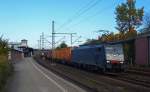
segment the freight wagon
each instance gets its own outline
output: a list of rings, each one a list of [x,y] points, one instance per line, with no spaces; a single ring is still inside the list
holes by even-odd
[[[136,57],[135,62],[137,65],[150,65],[150,36],[144,36],[136,38],[135,45],[136,49],[135,56]]]
[[[104,71],[107,70],[124,70],[125,66],[125,62],[124,57],[123,48],[122,44],[103,44],[103,45],[87,46],[82,46],[78,48],[76,48],[73,50],[72,51],[72,63],[76,66],[77,66],[90,69],[94,70],[98,70],[100,69]]]

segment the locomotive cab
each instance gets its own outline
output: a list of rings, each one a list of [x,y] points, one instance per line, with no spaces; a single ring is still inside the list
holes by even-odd
[[[106,45],[105,48],[106,62],[106,69],[109,70],[119,70],[124,71],[125,67],[125,63],[124,56],[123,48],[122,44],[114,44],[112,45]]]

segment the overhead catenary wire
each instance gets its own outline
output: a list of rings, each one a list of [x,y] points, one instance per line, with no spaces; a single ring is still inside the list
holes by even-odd
[[[113,0],[114,2],[114,4],[110,6],[104,7],[104,8],[89,16],[85,18],[85,17],[78,22],[73,24],[69,26],[69,28],[73,28],[70,26],[76,26],[86,21],[88,21],[101,14],[105,12],[109,9],[110,9],[114,6],[120,3],[122,1],[118,0]]]
[[[91,15],[85,18],[84,18],[76,23],[71,25],[76,26],[86,21],[88,21],[101,14],[105,12],[109,9],[110,9],[117,4],[121,3],[120,2],[116,0],[115,0],[114,4],[110,6],[108,6],[102,9]]]
[[[82,15],[91,9],[95,6],[101,2],[99,1],[103,1],[102,0],[98,0],[94,1],[96,0],[92,0],[86,4],[87,5],[80,9],[79,10],[74,16],[69,19],[58,28],[57,30],[59,30],[63,28],[67,25],[71,23],[72,21],[73,23],[73,20],[77,19]]]
[[[92,8],[97,5],[100,1],[103,1],[101,0],[96,0],[96,1],[89,5],[90,6],[85,9],[81,11],[81,9],[79,13],[76,14],[78,15],[74,15],[76,16],[72,19],[69,19],[69,20],[59,27],[59,29],[61,29],[70,23],[74,21],[73,20],[77,19],[83,14],[87,12]],[[99,11],[95,14],[93,15],[94,14],[90,15],[93,17],[87,19],[86,20],[86,21],[94,17],[95,16],[97,16],[99,12],[99,14],[100,14],[105,11],[106,11],[106,8],[108,8],[108,9],[112,7],[109,7],[111,6],[107,7]],[[78,24],[80,24],[79,22]],[[115,0],[115,1],[116,1],[117,0]]]
[[[110,9],[114,8],[112,7],[118,5],[120,2],[120,0],[113,0],[113,5],[111,5],[107,6],[93,14],[85,18],[84,18],[78,22],[70,26],[69,28],[74,28],[71,26],[76,26],[86,21],[88,21],[101,14],[105,12],[109,9]]]

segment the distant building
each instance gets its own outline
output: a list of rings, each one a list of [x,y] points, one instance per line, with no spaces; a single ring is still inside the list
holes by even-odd
[[[18,51],[22,51],[24,56],[24,57],[28,57],[32,56],[33,52],[33,49],[30,47],[28,47],[28,40],[24,39],[22,40],[20,41],[22,42],[9,42],[9,47],[13,50]]]
[[[26,39],[22,39],[24,40],[21,40],[21,47],[28,47],[28,41]]]
[[[9,42],[8,44],[9,48],[17,48],[22,44],[19,42]]]

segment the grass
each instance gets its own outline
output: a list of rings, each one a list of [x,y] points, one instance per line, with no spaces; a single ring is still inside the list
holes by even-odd
[[[4,92],[3,91],[5,87],[6,82],[8,78],[11,73],[12,68],[8,60],[7,61],[7,56],[5,55],[0,55],[0,92]]]

